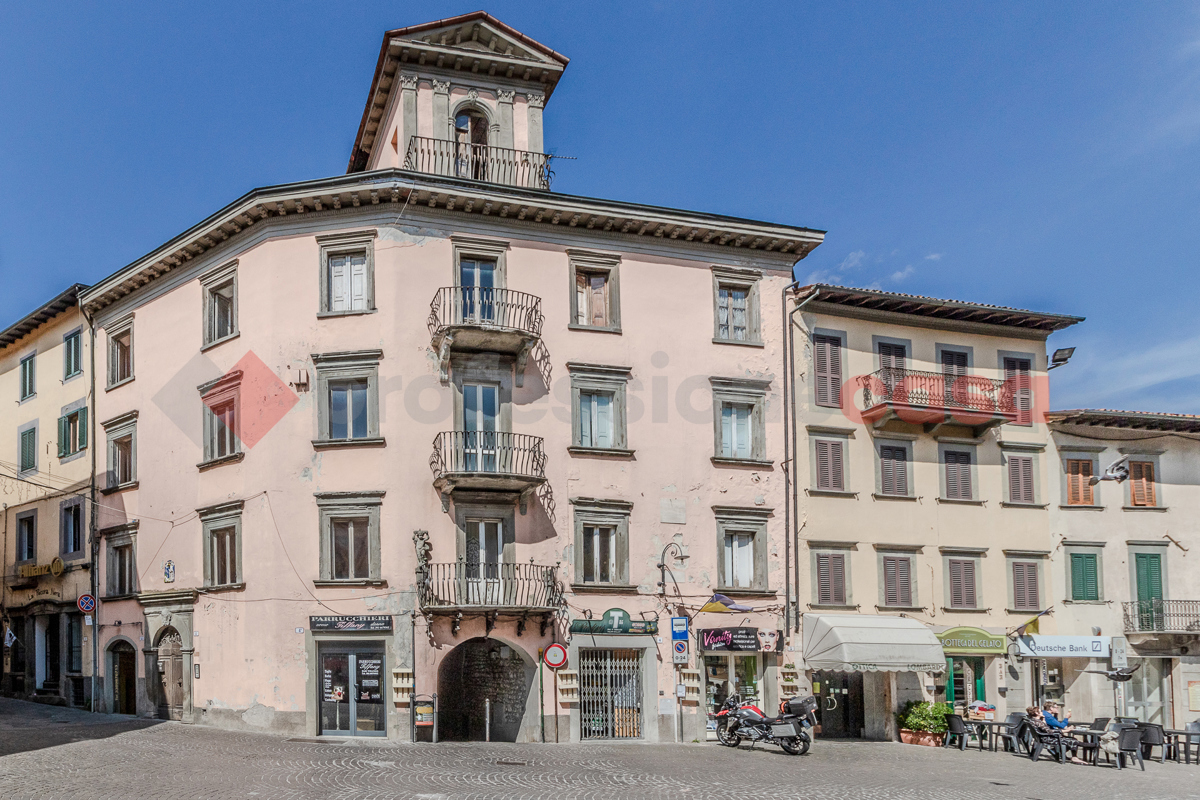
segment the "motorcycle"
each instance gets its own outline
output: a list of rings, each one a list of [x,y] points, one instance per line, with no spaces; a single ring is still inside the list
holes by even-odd
[[[818,706],[814,696],[781,701],[779,717],[771,717],[750,702],[743,703],[739,695],[734,692],[725,702],[717,713],[708,715],[710,719],[715,720],[717,739],[723,745],[737,748],[743,739],[750,739],[752,748],[759,741],[779,745],[787,754],[802,755],[808,752],[812,741],[810,730],[813,725],[813,713]]]

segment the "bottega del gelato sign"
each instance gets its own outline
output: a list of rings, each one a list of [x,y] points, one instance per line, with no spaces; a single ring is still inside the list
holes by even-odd
[[[1007,649],[1006,638],[1001,634],[992,634],[978,628],[970,627],[956,627],[935,635],[942,644],[944,652],[951,654],[1004,654]]]

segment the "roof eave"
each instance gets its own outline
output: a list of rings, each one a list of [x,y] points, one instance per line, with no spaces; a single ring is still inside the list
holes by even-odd
[[[78,305],[78,296],[88,287],[84,284],[76,283],[40,307],[1,331],[0,332],[0,349],[6,348],[10,345],[22,339],[43,325]]]

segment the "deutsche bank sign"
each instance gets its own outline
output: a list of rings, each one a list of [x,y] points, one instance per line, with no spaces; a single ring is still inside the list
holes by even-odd
[[[1022,656],[1044,658],[1108,658],[1111,650],[1111,637],[1035,635],[1017,637],[1018,650]]]

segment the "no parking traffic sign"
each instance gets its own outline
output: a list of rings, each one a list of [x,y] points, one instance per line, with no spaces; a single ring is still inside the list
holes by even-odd
[[[684,664],[688,663],[688,640],[677,640],[673,642],[673,664]]]
[[[96,605],[94,596],[90,594],[82,594],[77,601],[77,605],[81,612],[86,614],[90,613],[94,610]]]

